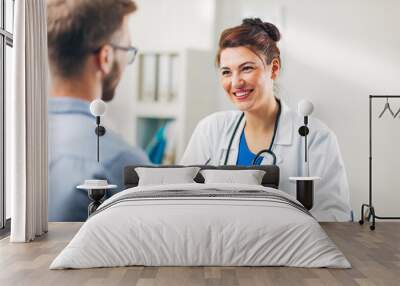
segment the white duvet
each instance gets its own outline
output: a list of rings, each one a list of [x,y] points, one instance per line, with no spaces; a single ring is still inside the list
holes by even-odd
[[[351,268],[350,264],[341,252],[330,239],[314,218],[305,211],[279,200],[248,197],[204,197],[177,196],[169,198],[145,198],[121,200],[139,192],[179,190],[193,191],[205,193],[209,190],[231,191],[263,191],[275,194],[299,204],[295,199],[279,190],[253,185],[211,184],[193,184],[137,187],[126,190],[115,195],[103,203],[96,214],[89,218],[72,240],[51,264],[50,269],[108,267],[134,265],[157,266],[204,266],[208,265],[221,266],[281,266]]]

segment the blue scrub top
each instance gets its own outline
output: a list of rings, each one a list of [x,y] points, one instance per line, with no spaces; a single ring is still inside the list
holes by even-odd
[[[256,155],[257,154],[252,153],[249,149],[246,141],[244,129],[243,130],[240,139],[238,156],[237,160],[236,165],[241,166],[249,166],[253,165],[253,161]],[[263,159],[263,156],[259,156],[256,161],[254,165],[260,165]]]
[[[87,208],[90,201],[85,190],[79,190],[75,188],[87,179],[106,179],[109,183],[118,185],[118,189],[112,191],[112,194],[122,190],[123,184],[123,170],[126,165],[141,164],[149,164],[148,158],[143,151],[128,144],[112,131],[107,129],[105,135],[100,138],[100,163],[97,162],[97,137],[95,133],[96,122],[94,117],[89,110],[89,102],[65,97],[63,98],[50,98],[48,104],[49,109],[48,124],[49,162],[49,221],[85,221],[87,217]]]

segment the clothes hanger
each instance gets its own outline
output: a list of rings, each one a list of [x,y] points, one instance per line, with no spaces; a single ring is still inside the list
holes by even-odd
[[[395,119],[396,116],[393,114],[395,113],[391,110],[390,105],[388,99],[389,98],[386,98],[386,102],[383,110],[380,114],[378,118],[381,118],[386,111],[387,109]],[[398,114],[400,110],[396,113],[396,115]]]
[[[400,107],[396,113],[395,112],[394,118],[396,118],[399,113],[400,115]]]

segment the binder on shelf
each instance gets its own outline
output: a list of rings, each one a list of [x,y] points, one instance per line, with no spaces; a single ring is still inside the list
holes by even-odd
[[[171,102],[176,100],[178,94],[179,84],[179,70],[180,60],[178,55],[176,54],[171,54],[169,68],[170,69],[169,76],[170,74],[169,83],[169,101]]]
[[[179,79],[179,65],[180,60],[178,54],[164,53],[147,53],[139,55],[139,101],[148,102],[173,102],[176,98],[178,93]]]
[[[157,51],[142,51],[138,59],[138,67],[136,76],[137,90],[133,94],[133,101],[135,111],[133,117],[134,140],[136,144],[147,151],[155,162],[163,164],[171,164],[181,157],[195,126],[200,119],[214,110],[215,106],[214,96],[210,93],[204,94],[204,90],[211,90],[214,86],[214,74],[209,72],[212,65],[212,52],[193,49]],[[196,76],[202,75],[201,82],[197,82]],[[198,103],[200,99],[202,104]]]
[[[157,88],[158,94],[157,98],[159,102],[168,102],[170,97],[170,85],[171,87],[170,80],[170,55],[166,54],[160,54],[158,60],[159,58],[159,63]]]
[[[147,139],[142,140],[142,142],[146,142],[144,146],[147,154],[150,160],[153,164],[175,164],[176,144],[176,124],[174,120],[156,119],[143,119],[148,126],[146,134],[142,134],[141,135],[146,137]]]
[[[154,101],[156,97],[157,75],[157,56],[154,54],[141,54],[139,58],[139,101],[147,102]]]
[[[176,162],[176,157],[177,139],[178,135],[177,128],[177,124],[175,120],[168,121],[165,127],[164,135],[166,142],[162,164],[167,165],[175,164]]]

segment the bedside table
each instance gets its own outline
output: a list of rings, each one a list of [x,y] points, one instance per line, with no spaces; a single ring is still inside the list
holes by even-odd
[[[292,181],[296,182],[296,198],[307,210],[311,210],[313,206],[314,200],[314,181],[319,180],[320,180],[320,177],[313,177],[307,176],[309,177],[289,177],[289,180]]]
[[[98,207],[100,206],[104,199],[106,195],[108,189],[113,189],[117,187],[117,185],[109,185],[106,180],[85,180],[85,183],[76,187],[78,189],[82,189],[87,190],[88,196],[91,201],[92,201],[88,206],[88,217],[97,210]]]

